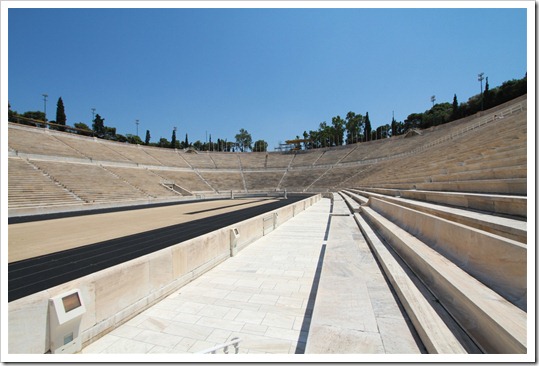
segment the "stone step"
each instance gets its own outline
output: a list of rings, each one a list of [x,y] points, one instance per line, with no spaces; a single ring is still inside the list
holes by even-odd
[[[395,252],[378,237],[373,230],[360,214],[356,213],[354,217],[359,227],[384,271],[425,347],[430,354],[447,354],[482,353],[479,349],[449,314]]]
[[[483,194],[479,194],[460,192],[434,191],[398,189],[363,187],[357,187],[356,189],[368,192],[380,193],[385,195],[412,199],[422,201],[481,211],[499,215],[506,215],[517,218],[527,218],[527,197],[506,195]]]
[[[422,183],[417,184],[412,188],[421,190],[452,191],[458,192],[481,193],[509,194],[516,195],[527,195],[527,178],[512,178],[510,179],[495,179],[479,180],[457,181]]]
[[[469,274],[521,309],[526,310],[527,302],[527,246],[524,244],[422,212],[401,206],[397,204],[371,197],[368,206],[429,246],[441,254]]]
[[[383,195],[378,193],[355,190],[345,191],[345,193],[355,197],[361,197],[363,204],[367,202],[367,197],[374,197],[430,214],[462,224],[492,233],[525,244],[527,243],[527,223],[524,221],[508,218],[457,208],[424,202],[398,197]]]
[[[429,289],[481,349],[484,353],[527,353],[527,313],[515,306],[423,242],[369,207],[362,206],[362,215],[366,220],[406,263]]]

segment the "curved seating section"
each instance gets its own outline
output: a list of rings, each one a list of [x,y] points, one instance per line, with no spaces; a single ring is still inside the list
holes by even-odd
[[[36,128],[26,128],[16,125],[10,123],[8,131],[8,145],[12,150],[24,152],[30,154],[75,158],[85,158],[85,156],[72,148],[71,146],[64,144],[54,137],[57,134],[47,133],[50,131]]]
[[[214,189],[218,192],[230,191],[241,192],[245,192],[245,187],[242,175],[240,171],[201,171],[200,176]]]
[[[265,168],[279,168],[283,169],[284,168],[288,168],[290,164],[294,157],[294,156],[289,154],[275,153],[267,153],[267,158],[265,166]]]
[[[96,138],[81,138],[77,136],[69,134],[54,134],[52,137],[60,142],[60,143],[70,147],[82,155],[92,160],[101,161],[133,162],[122,154],[113,149],[110,148],[111,144],[100,140]]]
[[[226,169],[239,170],[241,169],[239,157],[237,153],[215,152],[211,153],[211,157],[217,169]]]
[[[350,187],[401,189],[526,195],[527,185],[527,132],[525,107],[526,98],[518,98],[513,104],[509,103],[487,112],[481,117],[472,117],[424,130],[417,135],[403,136],[340,147],[290,153],[259,153],[191,152],[119,143],[32,127],[9,124],[9,140],[10,154],[32,159],[98,164],[102,167],[123,167],[122,173],[116,178],[121,182],[110,187],[132,186],[135,192],[155,198],[174,197],[174,192],[164,187],[163,180],[171,181],[183,189],[183,195],[195,192],[282,190],[304,192],[328,192]],[[89,171],[86,166],[65,185],[57,176],[51,183],[63,185],[68,191],[70,186],[84,187],[83,181],[75,184],[74,179],[85,179],[83,172]],[[131,195],[123,196],[125,189],[120,187],[117,198],[131,199]],[[167,171],[163,175],[151,174],[143,169]],[[485,126],[474,129],[483,120],[491,121]],[[82,200],[91,202],[91,192]],[[41,205],[43,201],[35,200],[35,206]],[[15,207],[16,203],[12,200],[9,207]],[[104,168],[94,168],[101,173]]]
[[[286,172],[281,170],[274,171],[244,171],[243,174],[247,191],[274,191],[279,190],[279,185],[283,177]]]
[[[241,165],[243,169],[265,169],[267,164],[268,155],[267,153],[253,152],[255,153],[244,154],[240,154],[245,156],[240,156]]]
[[[211,169],[216,168],[215,162],[213,160],[210,153],[206,152],[193,152],[182,154],[183,159],[184,158],[191,168],[196,169]]]
[[[190,167],[186,160],[182,158],[180,154],[175,150],[152,147],[147,146],[143,148],[139,146],[136,147],[140,149],[158,161],[162,165],[168,167],[190,168]]]
[[[108,166],[106,169],[118,177],[119,179],[127,182],[150,197],[154,198],[169,197],[178,197],[178,193],[170,189],[165,186],[166,180],[150,170],[144,169],[138,169]]]
[[[9,177],[8,184],[8,195],[9,207],[18,208],[40,206],[63,206],[67,205],[80,204],[81,200],[69,192],[68,190],[56,183],[52,179],[26,160],[16,157],[9,157],[8,172]]]
[[[146,199],[149,196],[141,190],[121,179],[118,176],[99,165],[93,164],[65,163],[66,162],[30,160],[31,162],[46,174],[82,200],[87,203],[95,203],[115,201],[126,201]]]

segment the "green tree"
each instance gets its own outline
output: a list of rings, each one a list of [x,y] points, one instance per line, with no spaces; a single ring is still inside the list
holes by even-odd
[[[252,138],[250,134],[248,131],[242,128],[243,129],[240,129],[239,133],[235,135],[236,143],[242,153],[243,152],[247,150],[245,149],[252,149]]]
[[[454,120],[458,119],[459,117],[459,107],[457,98],[456,94],[454,94],[452,106],[452,110],[451,119]]]
[[[137,144],[142,145],[143,143],[139,136],[138,135],[128,134],[124,137],[126,137],[128,143],[133,144]]]
[[[193,148],[199,151],[202,151],[204,146],[204,145],[200,140],[196,140],[198,141],[195,141],[192,145]]]
[[[449,121],[452,114],[453,108],[452,104],[446,102],[444,103],[435,104],[430,110],[426,111],[423,115],[422,121],[419,127],[423,129],[446,123]]]
[[[373,141],[374,140],[379,139],[383,139],[388,138],[389,134],[390,127],[387,123],[386,125],[382,125],[376,128],[376,130],[373,135],[374,135]]]
[[[190,145],[189,146],[188,134],[186,133],[184,145],[185,145],[185,148],[189,147]]]
[[[23,113],[22,117],[23,117],[39,121],[45,121],[45,113],[41,111],[28,111]],[[44,124],[38,123],[30,123],[28,124],[34,125],[38,127],[44,128],[48,125]]]
[[[8,121],[11,122],[15,122],[17,121],[16,116],[17,118],[18,114],[17,112],[12,110],[9,101],[8,102]]]
[[[361,131],[363,124],[363,116],[360,114],[356,114],[351,111],[347,113],[346,118],[345,126],[346,130],[346,144],[351,144],[360,141]]]
[[[158,147],[161,147],[168,148],[170,145],[169,141],[165,138],[160,138],[160,139],[157,144]]]
[[[56,117],[56,124],[58,124],[64,126],[66,125],[66,120],[67,122],[64,105],[62,98],[60,97],[57,102]],[[65,128],[61,127],[57,128],[61,131],[65,131]]]
[[[172,134],[170,145],[171,148],[175,148],[176,146],[176,130],[174,127]]]
[[[89,126],[82,122],[79,122],[74,124],[74,127],[83,131],[77,131],[77,134],[85,135],[88,136],[92,134],[92,131]]]
[[[371,124],[369,117],[368,112],[366,112],[364,124],[365,124],[365,133],[366,139],[370,140],[371,138],[372,129]]]
[[[150,131],[148,130],[146,130],[145,143],[145,145],[149,145],[151,136],[150,135]]]
[[[257,152],[265,152],[267,151],[268,143],[263,140],[257,140],[254,144],[253,150]]]
[[[104,129],[104,138],[108,140],[116,140],[116,129],[117,128],[113,127],[104,126],[103,131]],[[139,140],[140,142],[140,137]]]
[[[483,97],[484,109],[488,109],[491,108],[492,104],[492,93],[489,89],[488,77],[486,77],[486,81],[485,88],[483,93]]]
[[[423,113],[412,113],[404,120],[404,124],[405,130],[408,130],[414,128],[419,128],[422,124],[423,117]]]
[[[92,127],[94,132],[100,137],[104,137],[105,129],[104,122],[104,118],[103,118],[98,114],[96,114],[94,118],[93,124]]]
[[[332,123],[333,136],[334,145],[339,146],[343,145],[344,131],[345,121],[339,116],[337,116],[332,118]]]
[[[116,141],[126,143],[124,142],[128,142],[128,140],[126,136],[120,134],[116,134]]]
[[[225,150],[226,152],[230,152],[234,151],[234,149],[235,143],[231,141],[230,142],[225,140]]]

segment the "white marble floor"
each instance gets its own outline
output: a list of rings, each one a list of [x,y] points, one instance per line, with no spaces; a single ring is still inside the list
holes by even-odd
[[[313,310],[307,308],[326,228],[329,212],[330,200],[324,199],[285,223],[269,234],[240,251],[236,256],[229,259],[116,329],[83,349],[81,353],[196,353],[227,341],[234,337],[241,337],[240,353],[268,353],[289,354],[304,351],[306,335],[301,333],[306,311],[309,315]]]
[[[420,348],[416,343],[385,280],[359,231],[355,232],[346,223],[353,217],[333,216],[329,232],[326,232],[330,215],[330,199],[322,200],[216,267],[82,350],[83,354],[189,354],[201,352],[239,336],[239,353],[285,355],[305,352],[316,353],[336,354],[357,353],[420,353]],[[333,214],[346,214],[344,203],[339,201]]]

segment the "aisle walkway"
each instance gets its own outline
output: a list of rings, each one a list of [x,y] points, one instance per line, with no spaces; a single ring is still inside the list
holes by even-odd
[[[316,305],[315,300],[323,262],[325,245],[330,214],[330,200],[324,199],[243,250],[236,256],[229,259],[184,287],[82,350],[85,354],[100,353],[196,353],[210,348],[236,337],[241,338],[240,353],[261,353],[284,354],[304,353],[310,326],[311,316]],[[408,349],[398,348],[400,352],[417,352],[417,345]],[[348,308],[357,315],[363,313],[362,309]],[[407,337],[399,328],[398,338]],[[364,278],[358,278],[357,283],[369,280]],[[381,347],[376,352],[385,353],[385,349]],[[339,314],[345,319],[348,314]]]

